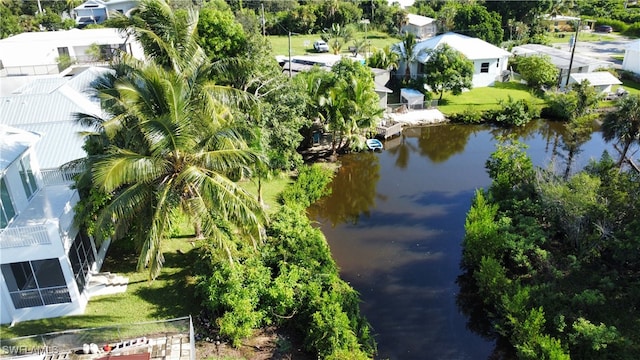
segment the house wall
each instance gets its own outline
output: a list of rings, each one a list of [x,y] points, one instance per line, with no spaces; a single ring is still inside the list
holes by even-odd
[[[108,18],[107,9],[103,7],[99,6],[100,7],[89,8],[77,9],[75,10],[76,14],[76,18],[85,17],[90,17],[95,18],[99,17],[99,19],[98,23],[102,22]]]
[[[436,34],[436,27],[435,22],[427,25],[422,26],[418,26],[413,24],[408,24],[402,27],[402,32],[413,33],[417,38],[423,39],[431,37]]]
[[[483,87],[492,86],[496,83],[496,79],[507,69],[508,57],[503,58],[481,59],[474,60],[474,66],[473,87]],[[488,62],[487,72],[482,72],[483,68],[483,64],[487,64]]]
[[[58,73],[57,66],[57,59],[60,55],[59,48],[65,48],[71,57],[86,57],[86,51],[92,44],[105,45],[119,45],[125,42],[126,36],[118,33],[117,29],[88,29],[82,30],[76,29],[64,31],[25,33],[5,39],[0,40],[0,59],[8,75],[38,75]],[[138,42],[128,38],[126,51],[136,58],[144,60],[144,51]],[[53,69],[43,73],[43,68],[53,65]]]
[[[30,161],[29,162],[37,183],[39,190],[42,186],[42,181],[36,156],[32,149],[29,149],[7,167],[5,173],[1,177],[5,179],[16,213],[16,217],[19,216],[20,212],[27,208],[29,203],[29,199],[26,193],[20,176],[21,164],[21,160],[25,160],[28,155]]]
[[[56,224],[48,223],[47,228],[51,244],[41,244],[36,246],[9,248],[2,249],[2,259],[1,263],[5,264],[55,258],[59,261],[71,300],[67,303],[39,306],[15,309],[3,274],[0,270],[0,298],[8,301],[2,301],[1,305],[2,309],[0,313],[0,324],[6,324],[15,321],[23,321],[61,316],[82,314],[88,301],[87,295],[81,295],[75,282],[73,271],[64,246],[66,241],[60,237],[60,232]],[[76,227],[65,231],[72,240],[79,233]]]
[[[625,55],[624,57],[622,66],[623,70],[632,72],[636,74],[640,74],[640,40],[634,43],[637,45],[636,48],[628,49],[625,51]]]
[[[109,10],[109,12],[118,12],[123,13],[123,14],[128,16],[133,9],[138,5],[138,1],[137,0],[135,1],[121,2],[113,4],[108,2],[107,1],[106,5]]]

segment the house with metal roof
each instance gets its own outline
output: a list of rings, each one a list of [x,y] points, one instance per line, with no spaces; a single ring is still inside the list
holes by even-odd
[[[559,86],[562,87],[566,84],[569,71],[573,74],[576,73],[590,73],[602,69],[609,69],[615,67],[612,62],[596,59],[573,53],[573,60],[571,52],[539,44],[524,44],[513,48],[512,53],[517,56],[547,56],[552,63],[558,68],[559,74]]]
[[[91,93],[91,83],[99,76],[112,70],[104,68],[93,67],[71,77],[54,77],[38,78],[15,90],[9,95],[0,97],[0,123],[42,135],[41,139],[35,146],[35,150],[39,155],[39,164],[45,176],[59,176],[59,170],[60,166],[74,160],[86,157],[86,153],[83,149],[84,139],[80,133],[92,130],[75,122],[74,113],[81,113],[97,115],[102,115],[99,100]]]
[[[417,39],[426,39],[435,36],[437,32],[437,23],[435,19],[429,17],[413,14],[407,14],[407,23],[401,27],[401,33],[411,33],[415,35]]]
[[[44,137],[36,133],[0,124],[0,253],[0,324],[83,313],[92,290],[91,279],[93,272],[98,271],[105,255],[108,241],[98,250],[94,241],[75,225],[73,208],[80,198],[68,180],[43,177],[38,158],[35,145]]]
[[[144,59],[144,52],[138,41],[118,29],[110,28],[102,28],[100,29],[76,29],[60,31],[34,32],[27,32],[19,34],[0,40],[0,76],[19,76],[57,74],[64,70],[61,64],[61,58],[68,57],[69,61],[78,64],[88,64],[104,63],[123,52],[139,59]],[[95,54],[95,45],[99,50],[99,54]]]
[[[443,44],[446,44],[462,54],[474,64],[474,72],[472,82],[474,88],[490,86],[494,85],[496,81],[501,81],[502,75],[507,69],[508,59],[512,54],[507,51],[482,40],[453,32],[448,32],[417,43],[414,47],[413,51],[416,61],[409,64],[401,62],[399,69],[405,69],[409,65],[412,77],[422,76],[424,72],[424,67],[429,58],[429,50],[435,50]],[[403,44],[399,43],[400,51],[404,51]]]

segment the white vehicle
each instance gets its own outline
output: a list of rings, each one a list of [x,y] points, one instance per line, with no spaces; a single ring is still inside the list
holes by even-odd
[[[329,47],[325,41],[321,40],[318,40],[314,42],[313,46],[316,52],[327,52],[329,51]]]

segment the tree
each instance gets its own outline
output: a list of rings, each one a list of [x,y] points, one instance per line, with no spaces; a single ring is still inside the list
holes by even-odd
[[[416,39],[414,33],[406,33],[403,37],[401,43],[397,43],[392,45],[391,50],[398,54],[401,61],[405,67],[405,81],[411,80],[411,65],[415,62],[418,55],[414,50],[416,43]]]
[[[241,25],[236,20],[234,15],[230,10],[224,11],[213,7],[205,6],[200,11],[197,29],[200,44],[209,58],[213,61],[237,56],[246,52],[247,48],[247,38]]]
[[[129,145],[112,143],[105,154],[92,166],[93,182],[107,193],[114,193],[113,198],[102,210],[98,220],[98,228],[105,228],[115,224],[114,238],[118,240],[129,233],[139,246],[140,254],[138,265],[140,269],[148,267],[151,279],[158,275],[163,263],[161,243],[167,237],[176,211],[181,211],[192,219],[198,232],[213,239],[222,239],[229,225],[258,239],[262,218],[262,211],[255,198],[230,180],[231,176],[246,169],[259,159],[247,147],[233,120],[207,89],[207,84],[194,82],[199,74],[182,74],[172,72],[152,63],[125,78],[118,79],[112,93],[122,111],[103,122],[102,127],[110,140],[115,140],[122,133],[129,133],[142,141]],[[231,258],[231,245],[223,246]]]
[[[451,91],[456,95],[460,94],[463,89],[470,89],[472,86],[472,79],[474,70],[473,63],[457,51],[446,44],[443,44],[437,48],[429,51],[429,57],[425,65],[425,72],[426,82],[436,94],[440,94],[439,99],[441,100],[445,91]]]
[[[235,120],[232,109],[239,100],[250,98],[244,92],[215,84],[210,80],[212,71],[207,57],[191,36],[197,20],[197,12],[191,12],[195,17],[173,17],[173,13],[160,12],[149,18],[156,23],[137,22],[143,27],[130,29],[135,34],[144,34],[145,44],[161,62],[149,61],[145,63],[124,59],[116,67],[116,75],[107,75],[96,85],[108,117],[103,119],[79,114],[80,121],[96,126],[100,134],[92,139],[100,143],[93,152],[90,169],[94,186],[111,197],[100,211],[96,225],[98,235],[113,227],[113,239],[121,239],[126,236],[133,240],[140,252],[138,268],[148,268],[151,280],[157,276],[163,264],[162,240],[167,238],[176,213],[186,214],[193,221],[196,234],[208,237],[224,249],[232,261],[234,246],[227,235],[230,230],[248,236],[255,247],[260,237],[264,216],[257,199],[230,179],[249,172],[250,168],[260,160],[257,154],[249,150],[246,139],[248,133],[244,125]],[[163,29],[167,39],[183,39],[186,43],[167,43],[147,28],[172,24],[181,30]],[[157,9],[164,9],[161,4],[147,3]]]
[[[640,138],[640,95],[635,94],[625,96],[618,101],[618,107],[616,111],[607,114],[602,124],[602,128],[603,138],[608,142],[615,140],[622,146],[616,149],[620,152],[620,158],[617,165],[621,168],[625,161],[630,161],[626,158],[629,150],[633,144],[639,142]]]
[[[322,39],[327,42],[327,43],[332,50],[335,55],[339,54],[343,46],[351,40],[353,36],[354,28],[347,26],[342,26],[337,23],[333,23],[329,29],[323,30]]]
[[[397,70],[398,66],[399,54],[391,50],[390,46],[386,46],[382,49],[375,49],[370,56],[366,59],[368,67],[376,68],[392,70]]]
[[[503,40],[503,32],[500,15],[494,12],[489,12],[483,5],[477,4],[466,4],[458,7],[454,17],[454,21],[457,31],[466,35],[479,38],[487,42],[497,45]]]
[[[542,56],[533,55],[532,56],[516,57],[516,70],[529,85],[531,88],[538,88],[542,86],[551,87],[557,85],[558,77],[558,70],[547,55]]]

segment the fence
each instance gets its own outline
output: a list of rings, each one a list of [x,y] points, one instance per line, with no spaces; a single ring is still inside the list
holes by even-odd
[[[407,103],[401,103],[387,104],[387,112],[405,112],[413,110],[420,110],[437,108],[438,104],[438,100],[437,99],[433,100],[409,104]]]
[[[124,343],[144,337],[148,339],[167,337],[178,335],[189,335],[190,349],[190,359],[195,360],[195,343],[193,325],[191,316],[174,319],[140,323],[126,324],[95,328],[71,330],[9,339],[0,339],[0,358],[15,358],[28,355],[35,355],[58,354],[76,351],[83,348],[83,344],[100,344],[100,348],[107,343]]]

